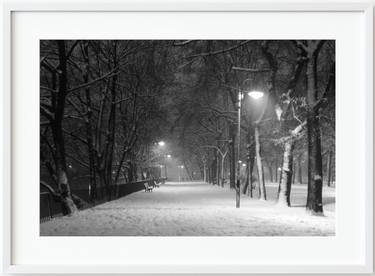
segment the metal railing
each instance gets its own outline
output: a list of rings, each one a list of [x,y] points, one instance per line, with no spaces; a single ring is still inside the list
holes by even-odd
[[[164,183],[166,179],[164,178],[160,178],[156,179],[149,179],[143,180],[127,183],[121,183],[116,185],[112,185],[108,194],[106,187],[100,187],[96,189],[96,198],[95,202],[91,202],[91,191],[89,188],[85,189],[72,189],[72,193],[88,203],[83,209],[90,208],[97,205],[123,197],[132,193],[140,191],[144,189],[144,183],[147,182],[150,184],[153,180]],[[40,223],[45,222],[50,220],[55,217],[62,216],[61,203],[54,201],[52,194],[49,192],[40,192]]]

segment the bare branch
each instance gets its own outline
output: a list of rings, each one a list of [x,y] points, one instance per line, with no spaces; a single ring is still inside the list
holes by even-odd
[[[50,88],[49,87],[41,86],[40,85],[40,89],[43,90],[50,91],[48,92],[58,93],[58,91]]]
[[[191,58],[202,57],[210,56],[214,55],[221,54],[231,51],[245,45],[251,41],[243,41],[237,45],[224,49],[210,52],[202,53],[193,55],[186,57],[187,59]]]
[[[44,105],[40,104],[40,110],[41,114],[45,116],[49,121],[53,121],[54,119],[54,114],[47,109]]]
[[[91,81],[78,86],[67,90],[67,93],[71,93],[71,92],[85,88],[90,86],[104,79],[112,77],[118,74],[119,73],[114,73],[117,69],[117,67],[106,74],[98,78]]]

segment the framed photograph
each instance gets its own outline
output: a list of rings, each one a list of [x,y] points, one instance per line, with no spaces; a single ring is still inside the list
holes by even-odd
[[[373,3],[346,0],[317,3],[310,1],[289,2],[239,1],[184,1],[177,3],[162,1],[21,1],[6,1],[3,6],[4,41],[2,162],[2,226],[3,272],[29,274],[74,273],[97,274],[208,273],[212,274],[275,273],[372,273],[373,266]]]

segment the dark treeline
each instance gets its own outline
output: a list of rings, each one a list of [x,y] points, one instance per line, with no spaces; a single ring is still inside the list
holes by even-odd
[[[278,203],[289,207],[292,182],[308,184],[307,209],[316,214],[323,213],[322,196],[323,174],[329,186],[334,177],[335,133],[335,41],[230,41],[226,40],[144,41],[94,40],[56,41],[45,40],[40,42],[40,135],[41,183],[54,194],[61,203],[65,214],[74,213],[77,209],[74,196],[71,192],[73,178],[81,178],[90,183],[92,201],[97,200],[96,190],[100,188],[106,191],[106,200],[110,200],[112,187],[122,182],[132,182],[142,177],[144,171],[151,171],[158,157],[152,149],[156,141],[167,139],[175,156],[180,160],[192,180],[194,171],[199,171],[203,180],[225,187],[227,182],[231,188],[236,188],[236,174],[240,180],[242,192],[251,196],[257,182],[257,193],[261,199],[267,199],[265,176],[272,182],[280,182]],[[241,136],[238,140],[238,106],[241,93]],[[246,91],[264,91],[264,97],[253,100]],[[237,165],[237,159],[243,160],[243,166]],[[236,155],[239,146],[240,157]]]

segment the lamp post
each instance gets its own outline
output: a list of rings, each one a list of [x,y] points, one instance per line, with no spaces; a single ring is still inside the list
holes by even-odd
[[[162,176],[162,171],[163,165],[159,165],[160,169],[160,179]]]
[[[244,97],[243,92],[240,90],[238,93],[238,104],[237,106],[238,118],[237,141],[237,159],[236,180],[236,208],[240,208],[240,165],[241,167],[240,152],[241,132],[241,104]],[[256,100],[262,98],[264,94],[264,93],[260,91],[250,91],[247,95]]]
[[[181,172],[184,167],[183,165],[179,165],[178,168],[179,168],[178,172],[179,170],[179,182],[181,182]]]
[[[237,156],[236,181],[236,188],[235,186],[236,192],[236,208],[240,208],[240,145],[241,139],[240,141],[241,127],[241,106],[243,95],[242,91],[239,91],[238,94],[238,103],[237,110],[238,114],[237,143]]]
[[[170,154],[162,155],[162,153],[163,152],[159,153],[159,157],[164,157],[164,174],[165,174],[164,176],[167,180],[167,163],[166,159],[169,158],[171,158],[171,155]],[[160,141],[154,144],[157,144],[161,149],[161,150],[162,152],[164,148],[166,144],[164,141]],[[160,167],[161,169],[163,168],[161,167]],[[162,172],[162,170],[160,171]],[[162,177],[162,173],[161,174]]]
[[[168,154],[164,156],[166,157],[164,167],[165,165],[164,169],[165,175],[165,179],[167,179],[168,178],[167,173],[167,163],[166,159],[170,159],[172,157],[170,156],[172,155]]]

